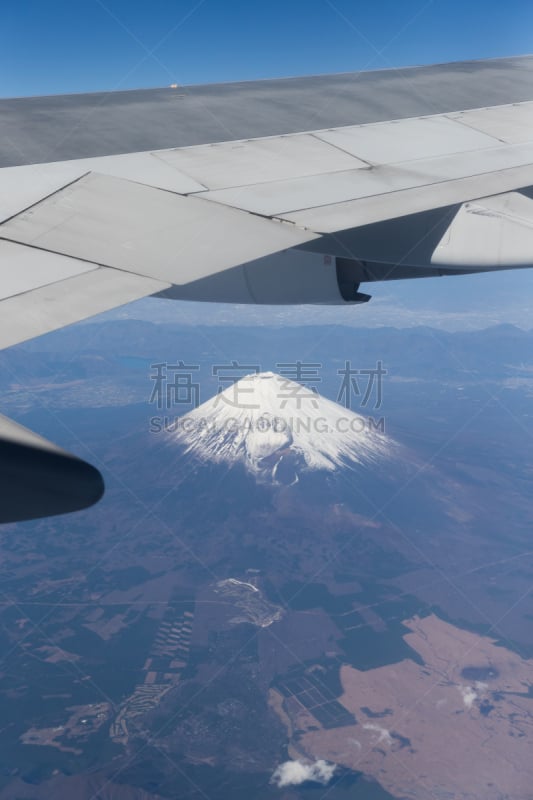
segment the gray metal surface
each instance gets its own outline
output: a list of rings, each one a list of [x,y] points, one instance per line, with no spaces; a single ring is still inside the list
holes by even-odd
[[[265,219],[195,197],[186,197],[121,179],[91,173],[1,226],[1,235],[7,239],[166,282],[181,285],[317,238],[313,232],[297,230],[294,226]]]
[[[533,200],[519,193],[512,192],[462,205],[432,256],[431,263],[440,266],[473,269],[523,268],[533,266]]]
[[[533,56],[338,75],[160,89],[0,100],[0,166],[5,166],[158,149],[287,133],[447,112],[524,101],[533,100]]]
[[[505,190],[521,188],[530,184],[533,159],[533,142],[517,145],[507,145],[476,151],[375,167],[369,170],[359,169],[221,190],[206,192],[199,195],[213,201],[267,216],[275,216],[295,222],[294,213],[316,208],[325,208],[331,221],[336,205],[350,201],[381,196],[388,205],[387,216],[392,218],[424,209],[410,209],[404,202],[403,192],[431,187],[433,194],[424,207],[429,209],[495,193],[499,188],[493,189],[495,175],[497,188],[509,179],[509,173],[513,174],[512,182]],[[296,224],[321,232],[342,229],[378,220],[366,218],[362,223],[355,216],[348,225],[339,222],[335,228],[316,227],[304,221]],[[455,185],[459,180],[461,187],[458,194]],[[518,173],[512,173],[518,167]]]
[[[450,117],[473,129],[478,130],[509,143],[519,143],[529,141],[533,138],[533,102],[524,103],[488,108],[484,108],[451,114]]]
[[[174,285],[159,294],[166,298],[204,301],[239,303],[251,303],[277,305],[298,304],[331,304],[336,305],[344,303],[337,280],[335,260],[328,255],[295,249],[291,249],[258,259],[179,286]]]
[[[7,298],[1,301],[0,328],[0,349],[5,348],[63,327],[94,315],[163,290],[167,287],[167,283],[103,267],[98,268],[91,264],[40,250],[16,245],[35,254],[36,264],[41,263],[45,268],[50,259],[64,260],[91,269],[77,275]]]
[[[321,140],[326,141],[372,164],[387,164],[420,159],[426,159],[495,146],[499,143],[497,139],[451,120],[445,116],[432,116],[426,117],[345,128],[316,133]]]
[[[187,193],[203,190],[203,186],[189,177],[179,172],[177,168],[171,168],[154,154],[148,152],[120,155],[11,167],[0,169],[0,222],[11,217],[91,171],[118,177],[124,177],[136,182],[145,183],[155,187],[178,193]]]
[[[2,488],[2,501],[0,505],[0,523],[9,523],[76,511],[89,507],[100,499],[104,491],[103,479],[98,470],[89,464],[73,456],[7,417],[0,415],[0,484]]]
[[[40,287],[70,278],[97,268],[92,264],[52,253],[45,252],[40,250],[0,239],[0,300],[19,295]]]
[[[299,227],[307,228],[322,233],[330,233],[392,219],[406,215],[415,214],[472,200],[533,185],[533,164],[526,165],[449,181],[445,180],[399,191],[384,193],[299,211],[283,213],[283,219],[292,222]]]
[[[215,189],[262,183],[366,167],[366,163],[336,147],[332,146],[310,134],[302,134],[200,146],[157,152],[157,158],[190,176],[209,189]]]

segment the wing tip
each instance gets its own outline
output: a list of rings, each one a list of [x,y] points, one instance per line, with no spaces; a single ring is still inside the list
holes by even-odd
[[[0,486],[2,486],[2,500],[0,504],[0,523],[11,523],[70,513],[87,509],[99,501],[105,492],[104,480],[99,470],[87,462],[62,451],[55,451],[26,443],[17,442],[5,438],[0,440]]]

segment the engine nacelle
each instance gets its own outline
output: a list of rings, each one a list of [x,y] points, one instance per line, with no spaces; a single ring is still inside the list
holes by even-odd
[[[203,278],[186,284],[172,286],[158,296],[175,299],[215,302],[282,305],[291,304],[355,304],[368,301],[369,296],[358,293],[358,281],[351,279],[346,269],[339,271],[336,257],[297,249],[289,249]]]

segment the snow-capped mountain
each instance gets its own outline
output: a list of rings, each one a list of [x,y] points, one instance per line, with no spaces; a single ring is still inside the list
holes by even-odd
[[[372,426],[369,419],[342,407],[300,384],[271,372],[248,375],[203,404],[180,420],[173,438],[201,461],[212,463],[243,464],[248,471],[257,477],[271,482],[284,484],[297,482],[299,473],[304,470],[333,470],[348,464],[366,465],[380,460],[391,455],[396,446],[392,440]]]

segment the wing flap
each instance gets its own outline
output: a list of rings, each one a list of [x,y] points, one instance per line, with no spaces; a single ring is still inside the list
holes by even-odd
[[[17,295],[91,271],[97,267],[93,264],[47,252],[0,239],[0,300]]]
[[[531,141],[533,129],[533,101],[520,103],[489,107],[454,113],[448,115],[450,119],[456,120],[462,124],[476,130],[489,135],[503,142],[512,143],[519,143]]]
[[[0,235],[7,239],[170,283],[182,285],[312,240],[318,235],[276,221],[268,220],[195,197],[186,197],[117,178],[91,173],[0,226]]]
[[[454,180],[365,197],[338,203],[283,214],[282,218],[295,224],[322,233],[332,233],[436,209],[459,204],[502,192],[510,192],[533,184],[533,164],[473,177]]]
[[[91,265],[91,269],[71,277],[36,288],[2,300],[0,304],[0,349],[5,348],[63,327],[115,307],[167,289],[169,284],[148,278]],[[34,249],[36,259],[51,255]]]
[[[481,197],[501,191],[511,191],[526,186],[533,181],[533,142],[439,157],[296,179],[208,192],[201,195],[212,201],[255,213],[292,222],[299,226],[323,233],[414,213],[413,203],[418,210],[426,210]],[[365,210],[361,216],[353,213],[347,225],[335,221],[337,208],[343,209],[347,203],[352,203],[349,211],[354,212],[360,207]],[[378,210],[370,211],[368,204],[375,197],[378,201]],[[418,194],[423,198],[423,208],[417,200]],[[385,210],[379,212],[382,202]]]
[[[154,153],[142,152],[113,156],[107,156],[6,168],[0,169],[0,221],[7,220],[82,177],[89,172],[94,172],[115,177],[124,178],[168,191],[185,194],[205,190],[206,187],[181,172],[174,166],[165,163]]]
[[[157,157],[167,164],[190,176],[212,190],[307,176],[366,167],[366,162],[319,138],[313,134],[306,133],[252,140],[221,143],[211,145],[176,149],[157,153]]]
[[[444,115],[347,127],[316,133],[317,137],[347,152],[372,164],[390,164],[431,158],[493,147],[499,143],[498,139],[488,134],[460,124]]]

